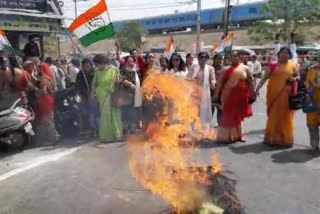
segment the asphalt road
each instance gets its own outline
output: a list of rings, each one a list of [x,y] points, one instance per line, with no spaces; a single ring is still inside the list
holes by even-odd
[[[76,142],[65,142],[55,147],[31,149],[17,154],[0,154],[0,214],[140,214],[155,214],[164,213],[170,206],[149,191],[142,188],[131,175],[128,166],[126,143],[120,143],[99,145],[95,142],[86,143]],[[231,176],[237,180],[237,188],[241,201],[245,205],[248,214],[320,214],[320,158],[314,158],[305,151],[309,148],[308,132],[305,123],[305,117],[302,113],[298,113],[296,119],[296,136],[294,148],[285,150],[272,149],[262,144],[266,116],[264,103],[264,99],[260,99],[254,106],[254,117],[246,121],[244,127],[248,143],[228,146],[219,146],[215,144],[208,144],[199,149],[195,154],[195,158],[205,164],[209,164],[214,153],[219,152],[225,169],[234,172]]]

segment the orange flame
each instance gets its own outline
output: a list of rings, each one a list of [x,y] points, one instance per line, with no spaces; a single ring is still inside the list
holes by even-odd
[[[205,201],[206,195],[206,191],[201,188],[199,184],[207,184],[209,181],[209,176],[207,172],[207,167],[203,167],[196,163],[192,163],[192,155],[195,150],[192,133],[191,124],[194,123],[197,130],[201,132],[201,127],[199,115],[200,98],[202,93],[201,88],[192,82],[163,73],[161,74],[154,74],[146,79],[143,86],[143,91],[146,98],[151,99],[156,96],[161,97],[166,101],[164,113],[158,116],[157,121],[149,124],[144,136],[132,136],[128,139],[129,161],[130,169],[133,175],[145,188],[149,189],[155,194],[159,195],[174,206],[178,213],[187,211],[191,211],[200,206]],[[217,155],[213,159],[212,173],[221,173],[222,167]],[[172,122],[172,118],[177,118],[173,121]]]

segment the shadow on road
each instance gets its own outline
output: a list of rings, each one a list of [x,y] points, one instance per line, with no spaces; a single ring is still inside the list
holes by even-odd
[[[261,130],[252,130],[244,134],[245,135],[260,135],[264,134],[265,130],[263,129],[259,129]]]
[[[215,141],[209,140],[203,140],[195,144],[198,147],[203,149],[210,148],[228,147],[230,144],[223,143]]]
[[[274,163],[284,164],[291,163],[304,163],[310,161],[317,157],[312,156],[308,151],[308,150],[295,149],[293,150],[283,151],[279,153],[274,154],[271,156],[273,160]]]
[[[250,153],[259,154],[265,152],[270,152],[277,151],[285,149],[286,148],[276,147],[271,147],[262,143],[258,143],[254,144],[250,144],[242,146],[232,147],[230,147],[231,151],[236,154],[245,154]]]

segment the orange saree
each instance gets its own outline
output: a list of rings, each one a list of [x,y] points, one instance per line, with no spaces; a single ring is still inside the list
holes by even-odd
[[[287,84],[287,80],[293,75],[296,69],[296,64],[290,61],[286,64],[277,66],[272,73],[268,83],[267,90],[267,110],[268,118],[266,127],[264,140],[267,144],[283,146],[288,147],[292,147],[294,139],[294,111],[290,110],[289,105],[289,96],[293,93],[293,88],[291,84]]]

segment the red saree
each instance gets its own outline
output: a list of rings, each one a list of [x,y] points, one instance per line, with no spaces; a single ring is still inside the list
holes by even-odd
[[[238,141],[242,139],[242,123],[245,118],[252,116],[252,109],[249,103],[250,95],[250,87],[247,74],[246,67],[241,64],[233,66],[227,70],[224,78],[221,96],[222,100],[222,118],[221,125],[218,132],[218,140],[225,142],[234,142]]]

